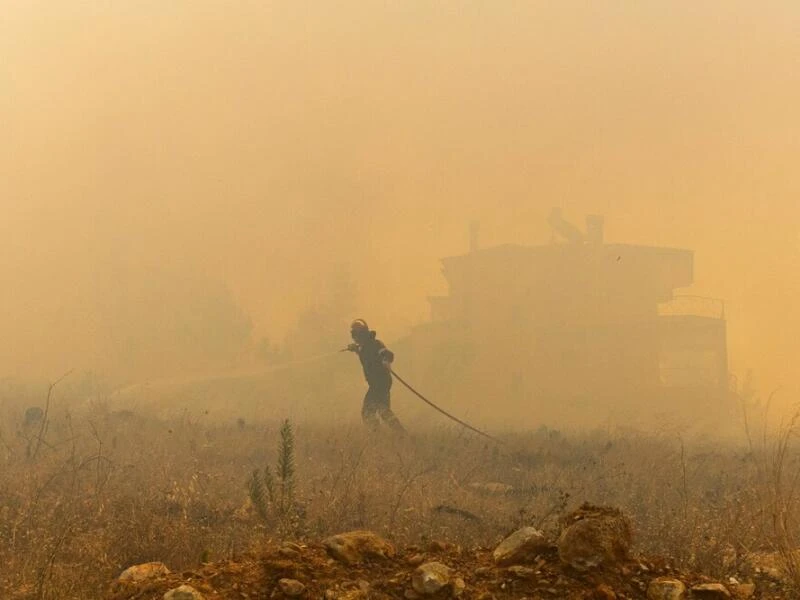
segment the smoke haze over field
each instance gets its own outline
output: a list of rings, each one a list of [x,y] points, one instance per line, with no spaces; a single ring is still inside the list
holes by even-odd
[[[797,388],[795,371],[800,355],[800,172],[795,164],[800,153],[800,6],[794,2],[515,2],[229,2],[204,0],[87,2],[6,0],[0,19],[0,204],[0,278],[0,374],[55,376],[72,366],[138,376],[203,364],[190,360],[168,363],[134,341],[143,330],[164,349],[176,340],[195,348],[205,322],[225,322],[226,334],[201,342],[211,348],[231,348],[225,359],[232,362],[247,336],[281,341],[304,310],[326,300],[338,279],[354,278],[355,294],[337,299],[340,316],[364,316],[389,341],[427,317],[426,296],[444,291],[438,258],[466,251],[468,221],[481,221],[481,244],[548,242],[548,209],[557,205],[577,224],[589,213],[605,214],[608,241],[683,247],[695,250],[695,293],[726,299],[732,372],[753,368],[758,386]]]

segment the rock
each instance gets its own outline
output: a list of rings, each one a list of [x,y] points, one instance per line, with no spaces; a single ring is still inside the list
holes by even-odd
[[[278,550],[278,554],[283,557],[288,559],[295,560],[299,559],[303,552],[303,548],[298,544],[293,542],[286,541],[283,542]]]
[[[294,579],[283,578],[278,581],[278,584],[283,594],[290,597],[296,597],[301,595],[305,592],[306,586],[302,583]]]
[[[433,553],[442,552],[446,551],[448,547],[447,543],[437,540],[432,540],[428,546],[428,550]]]
[[[415,554],[406,560],[408,564],[415,567],[421,565],[425,559],[424,555],[420,554]]]
[[[755,584],[751,583],[739,583],[733,590],[733,597],[737,600],[748,600],[755,595]]]
[[[535,570],[531,568],[517,565],[507,568],[508,573],[518,578],[523,579],[529,579],[535,577]]]
[[[137,583],[149,579],[166,575],[170,573],[169,569],[161,562],[151,562],[132,566],[124,570],[119,576],[118,581],[124,581]]]
[[[628,519],[618,510],[606,507],[596,507],[585,503],[582,507],[570,515],[561,523],[567,525],[560,537],[558,543],[559,556],[563,562],[579,570],[584,570],[604,564],[608,565],[626,560],[631,543],[631,528]]]
[[[751,569],[755,571],[777,581],[790,581],[790,576],[785,571],[785,567],[786,561],[779,552],[754,552],[747,555],[746,562]],[[800,549],[791,552],[790,556],[792,561],[800,561]]]
[[[458,598],[464,593],[466,589],[466,585],[463,579],[458,577],[452,581],[451,586],[451,594],[454,598]]]
[[[24,417],[23,426],[28,427],[41,422],[44,416],[44,411],[40,407],[36,406],[28,407],[24,413]]]
[[[723,584],[717,583],[707,583],[695,585],[691,589],[692,597],[704,600],[723,600],[730,599],[731,595],[727,588]]]
[[[430,562],[419,566],[415,570],[412,575],[412,584],[413,590],[419,594],[426,595],[434,594],[450,583],[450,579],[451,569],[445,565],[439,562]]]
[[[182,585],[177,588],[175,588],[167,592],[163,596],[163,600],[204,600],[204,596],[194,588],[188,585]]]
[[[616,600],[617,596],[616,594],[610,586],[606,584],[601,584],[597,586],[594,592],[594,598],[597,600]]]
[[[359,589],[352,589],[340,593],[333,597],[337,600],[368,600],[372,597],[369,592]]]
[[[278,554],[283,558],[292,560],[296,560],[300,559],[301,555],[300,553],[293,549],[288,547],[282,547],[278,549]]]
[[[537,555],[547,548],[549,545],[543,533],[538,529],[531,527],[525,527],[515,532],[502,541],[493,552],[493,558],[496,564],[503,566],[521,563],[532,560]]]
[[[664,577],[660,577],[651,581],[647,590],[647,600],[684,600],[686,597],[686,587],[682,582],[676,579]]]
[[[323,545],[329,554],[335,559],[348,564],[359,564],[369,558],[387,559],[393,557],[395,553],[393,545],[373,532],[367,531],[352,531],[329,537],[323,541]]]

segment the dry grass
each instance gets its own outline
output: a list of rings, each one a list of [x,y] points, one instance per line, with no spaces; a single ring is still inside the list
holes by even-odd
[[[763,551],[783,551],[791,569],[798,538],[800,452],[794,445],[798,425],[794,420],[777,434],[737,446],[631,432],[562,434],[544,429],[526,434],[507,434],[500,446],[455,429],[427,430],[407,440],[367,435],[357,424],[322,427],[295,422],[295,537],[313,540],[354,527],[371,529],[403,544],[439,538],[465,545],[490,546],[524,523],[555,531],[559,515],[584,501],[619,507],[632,518],[638,552],[667,557],[678,566],[719,576],[747,572],[749,555]],[[281,534],[280,523],[262,520],[248,503],[248,479],[254,470],[275,464],[281,422],[209,424],[201,417],[163,421],[131,414],[112,414],[101,405],[81,412],[50,411],[48,427],[27,430],[6,413],[0,447],[0,549],[2,597],[57,599],[101,597],[107,582],[131,564],[160,559],[175,571],[209,560],[233,557]],[[512,486],[508,491],[481,485],[488,482]],[[35,438],[45,428],[46,438]]]

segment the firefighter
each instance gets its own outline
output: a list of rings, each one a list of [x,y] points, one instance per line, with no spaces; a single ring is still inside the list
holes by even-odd
[[[376,332],[371,330],[363,319],[357,319],[351,323],[351,335],[353,342],[346,349],[358,354],[368,386],[368,390],[364,398],[362,410],[362,418],[365,424],[374,430],[378,428],[379,418],[394,431],[398,433],[405,433],[405,430],[390,408],[390,392],[392,384],[391,366],[395,355],[376,336]]]

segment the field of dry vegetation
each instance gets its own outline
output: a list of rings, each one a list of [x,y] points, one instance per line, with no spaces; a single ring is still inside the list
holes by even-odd
[[[0,432],[0,598],[103,598],[109,583],[127,566],[160,560],[176,571],[198,567],[203,563],[237,558],[277,540],[312,541],[347,530],[370,529],[400,546],[441,540],[464,547],[492,547],[517,528],[530,524],[554,535],[560,516],[585,501],[620,508],[633,523],[635,554],[663,558],[678,568],[726,580],[732,576],[747,579],[769,557],[788,582],[799,577],[792,549],[799,546],[800,451],[795,445],[797,429],[794,421],[767,435],[760,426],[742,427],[741,443],[686,439],[676,432],[647,435],[633,431],[559,432],[543,428],[534,432],[502,435],[499,444],[453,428],[416,432],[406,440],[365,433],[358,424],[323,427],[282,421],[250,423],[234,418],[225,423],[210,423],[201,414],[166,421],[125,411],[111,411],[101,403],[80,409],[51,408],[42,420],[24,425],[20,406],[3,405]]]

